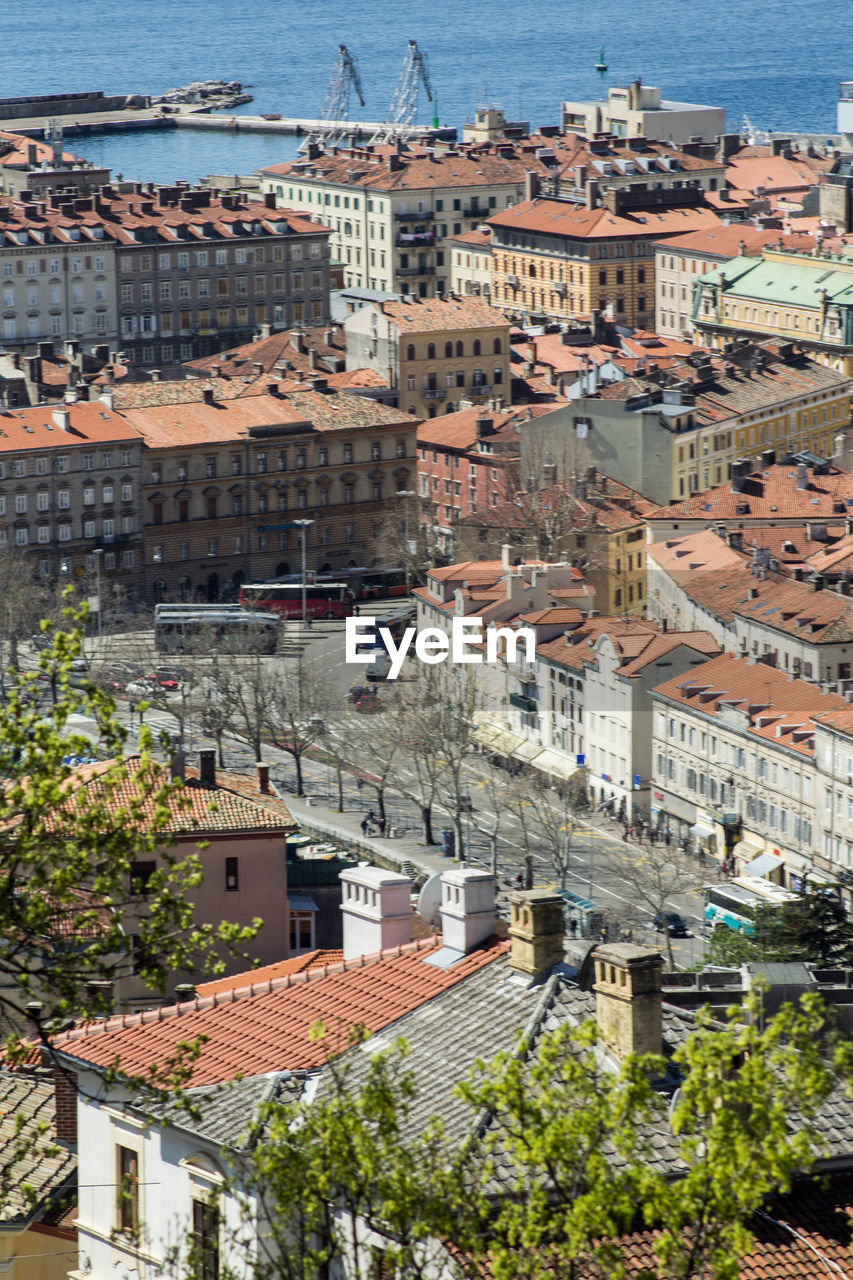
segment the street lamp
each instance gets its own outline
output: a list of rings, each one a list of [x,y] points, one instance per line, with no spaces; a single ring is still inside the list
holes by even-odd
[[[302,590],[302,623],[305,624],[306,620],[307,602],[306,598],[307,588],[306,559],[306,546],[307,528],[315,523],[313,519],[301,519],[293,521],[294,526],[301,529],[301,568]]]
[[[405,574],[405,588],[407,598],[409,593],[409,586],[410,570],[408,557],[410,553],[408,519],[408,507],[406,503],[404,507],[404,530],[405,552],[404,564]],[[412,490],[398,490],[395,497],[407,500],[411,498],[417,497],[417,492]]]

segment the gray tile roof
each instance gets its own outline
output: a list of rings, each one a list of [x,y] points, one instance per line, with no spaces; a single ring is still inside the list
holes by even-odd
[[[42,1207],[76,1179],[77,1159],[75,1154],[55,1145],[55,1109],[53,1080],[41,1073],[35,1076],[0,1071],[0,1182],[4,1193],[0,1208],[0,1225],[25,1222],[38,1215]]]
[[[223,1083],[192,1088],[185,1091],[189,1107],[170,1099],[160,1107],[138,1107],[160,1122],[170,1124],[202,1139],[235,1150],[242,1150],[252,1145],[257,1135],[259,1110],[264,1103],[276,1099],[286,1102],[297,1101],[304,1087],[305,1073],[274,1072]]]

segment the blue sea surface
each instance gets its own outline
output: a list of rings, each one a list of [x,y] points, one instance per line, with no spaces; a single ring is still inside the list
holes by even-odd
[[[426,51],[441,123],[461,126],[478,103],[502,103],[508,117],[529,119],[532,125],[557,122],[562,99],[598,96],[607,84],[625,84],[637,77],[661,87],[665,98],[725,106],[730,128],[738,128],[746,113],[758,129],[834,132],[838,82],[853,77],[849,0],[705,0],[701,5],[682,0],[596,0],[544,0],[524,6],[504,0],[437,0],[414,9],[402,0],[323,1],[261,0],[133,0],[124,6],[111,0],[8,0],[0,17],[0,82],[4,96],[75,90],[154,93],[206,78],[237,79],[250,86],[255,100],[245,111],[317,116],[340,42],[358,58],[365,96],[365,108],[352,101],[350,118],[383,119],[387,110],[410,37]],[[75,139],[72,149],[131,178],[194,179],[209,172],[242,173],[292,156],[299,141],[259,135],[200,134],[175,130]],[[609,68],[602,81],[594,69],[602,45]],[[429,121],[433,111],[421,93],[420,120]]]

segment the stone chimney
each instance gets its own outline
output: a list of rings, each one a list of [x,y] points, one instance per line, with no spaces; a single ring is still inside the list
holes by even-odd
[[[515,892],[510,896],[511,916],[509,935],[511,940],[510,967],[517,972],[535,978],[542,976],[554,965],[563,960],[564,919],[563,914],[564,902],[563,898],[546,890],[535,889]]]
[[[216,755],[215,750],[210,749],[199,750],[198,765],[198,776],[201,783],[212,787],[216,787]]]
[[[384,949],[411,942],[412,913],[411,900],[412,881],[405,876],[373,866],[361,865],[356,868],[343,871],[340,876],[342,886],[343,942],[344,959],[348,960],[363,955],[372,955]]]
[[[796,488],[799,490],[807,490],[809,485],[807,464],[801,462],[796,465]]]
[[[662,1053],[662,957],[658,952],[628,943],[618,943],[598,947],[594,952],[596,1012],[601,1039],[621,1060],[632,1054]]]
[[[270,794],[269,768],[269,764],[258,760],[257,767],[258,790],[263,794]]]
[[[510,544],[504,543],[501,547],[501,564],[502,570],[507,571],[510,567],[510,560],[512,548]]]
[[[77,1076],[58,1066],[54,1066],[55,1126],[56,1141],[64,1145],[73,1146],[77,1143]]]
[[[441,924],[444,946],[466,954],[485,942],[494,933],[496,879],[491,873],[475,868],[454,868],[441,874]]]

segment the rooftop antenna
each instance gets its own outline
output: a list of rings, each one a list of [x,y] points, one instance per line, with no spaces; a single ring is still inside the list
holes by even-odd
[[[406,136],[414,123],[417,113],[419,89],[422,82],[429,102],[434,101],[428,72],[426,56],[419,48],[415,40],[410,39],[400,75],[385,122],[371,139],[372,144],[389,143]]]
[[[341,44],[324,99],[319,119],[320,126],[310,133],[299,147],[300,152],[306,151],[309,146],[322,140],[330,143],[347,137],[346,123],[348,119],[350,90],[354,88],[361,106],[365,105],[356,59],[349,53],[346,45]]]

